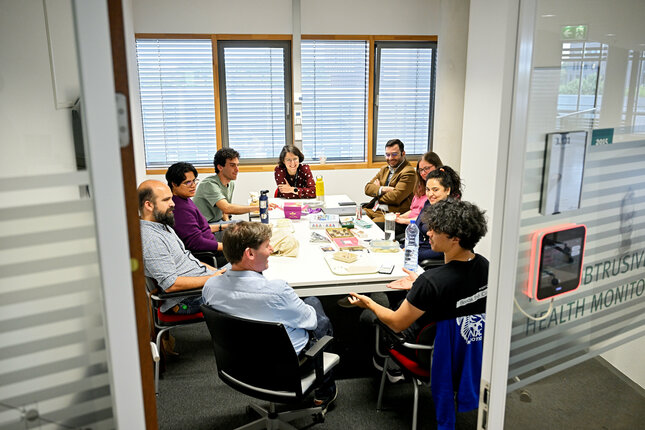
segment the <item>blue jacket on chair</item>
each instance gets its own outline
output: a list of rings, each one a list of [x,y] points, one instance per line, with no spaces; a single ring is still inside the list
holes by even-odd
[[[455,397],[457,402],[457,411],[464,412],[478,408],[482,360],[483,336],[485,325],[485,314],[476,314],[437,322],[431,372],[431,387],[432,395],[435,406],[438,430],[455,429]]]

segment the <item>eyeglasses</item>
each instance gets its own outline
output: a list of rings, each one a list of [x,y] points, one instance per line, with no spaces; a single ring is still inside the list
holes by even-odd
[[[429,172],[434,170],[436,168],[433,166],[427,166],[429,167],[420,168],[419,171],[420,173],[424,173]]]
[[[394,152],[392,153],[385,153],[385,157],[388,158],[398,157],[401,154],[398,152]]]
[[[285,158],[284,161],[288,163],[297,162],[299,161],[299,158]]]
[[[184,186],[190,187],[199,183],[199,179],[195,179],[193,180],[184,182],[180,185],[186,185]]]

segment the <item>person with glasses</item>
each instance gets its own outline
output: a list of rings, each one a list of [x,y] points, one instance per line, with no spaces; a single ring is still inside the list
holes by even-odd
[[[279,163],[275,168],[274,174],[276,183],[278,188],[274,196],[288,199],[305,198],[316,198],[315,183],[310,167],[306,164],[301,164],[305,157],[299,148],[292,145],[285,145],[282,150],[279,157]]]
[[[416,182],[414,194],[410,209],[409,211],[396,216],[396,236],[404,234],[405,227],[410,224],[410,219],[417,219],[427,200],[426,191],[426,178],[429,173],[443,166],[441,159],[436,153],[429,151],[424,154],[417,164],[416,173]]]
[[[372,197],[371,201],[363,205],[368,216],[382,228],[384,221],[385,212],[404,213],[409,210],[413,197],[415,185],[415,170],[405,158],[404,144],[398,139],[391,139],[386,143],[385,148],[386,165],[365,186],[364,192],[367,196]]]
[[[198,172],[192,164],[184,162],[179,162],[170,166],[166,172],[165,177],[173,195],[175,224],[174,229],[177,234],[184,243],[186,248],[191,251],[208,251],[213,252],[222,251],[222,245],[213,234],[225,228],[230,224],[209,224],[204,216],[199,210],[191,198],[195,196],[198,180]]]

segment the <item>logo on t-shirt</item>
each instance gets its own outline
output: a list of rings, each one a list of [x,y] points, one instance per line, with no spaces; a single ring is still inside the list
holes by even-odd
[[[471,344],[473,342],[477,342],[482,341],[485,319],[485,314],[477,314],[461,317],[457,317],[456,321],[460,328],[460,333],[467,344]]]

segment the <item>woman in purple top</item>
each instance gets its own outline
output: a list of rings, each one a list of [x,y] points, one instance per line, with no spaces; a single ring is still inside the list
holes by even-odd
[[[213,233],[227,227],[229,224],[216,224],[210,225],[191,199],[195,194],[198,181],[197,177],[198,173],[192,163],[180,162],[170,166],[165,176],[173,195],[175,224],[173,229],[184,243],[186,248],[191,251],[209,251],[214,252],[222,250],[222,244],[218,242]]]

